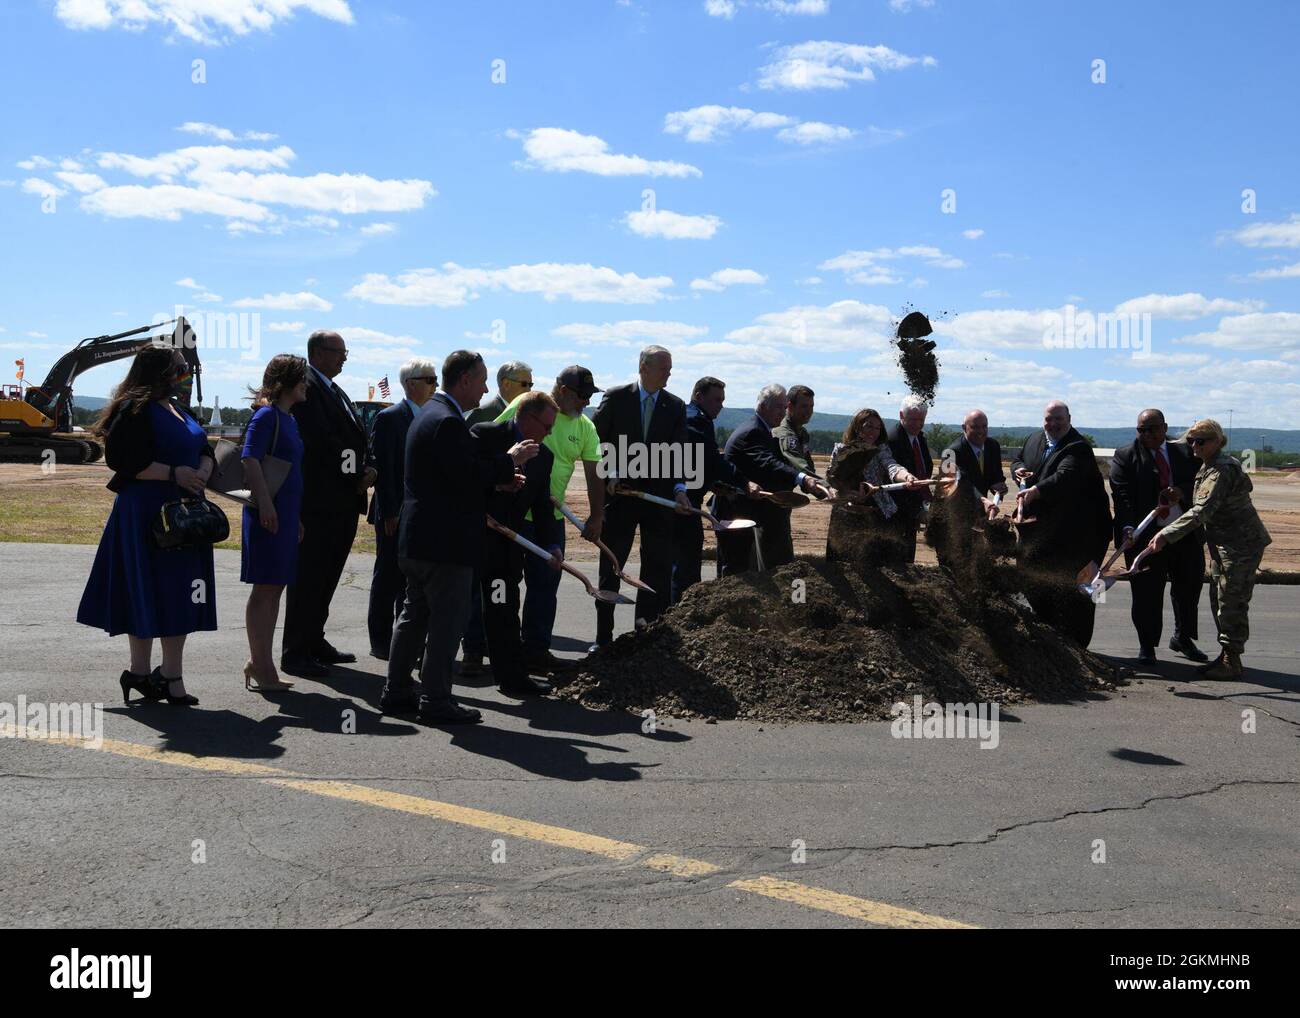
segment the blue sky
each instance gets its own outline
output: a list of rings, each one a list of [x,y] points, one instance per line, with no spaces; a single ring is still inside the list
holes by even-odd
[[[346,0],[8,0],[0,14],[0,84],[8,98],[0,142],[0,356],[25,359],[32,382],[74,341],[173,315],[258,315],[256,350],[204,349],[204,395],[232,405],[273,353],[299,349],[318,326],[343,330],[354,353],[341,380],[354,397],[416,352],[440,360],[455,347],[481,348],[491,367],[512,356],[531,362],[539,381],[574,361],[591,367],[602,386],[631,379],[639,346],[658,341],[675,352],[673,390],[684,396],[703,373],[728,381],[728,406],[747,406],[765,382],[811,384],[822,411],[893,410],[904,391],[888,343],[892,323],[910,304],[937,317],[943,373],[933,418],[951,422],[978,404],[997,426],[1031,424],[1048,398],[1065,397],[1082,426],[1128,425],[1144,405],[1162,406],[1173,421],[1234,413],[1237,425],[1300,428],[1300,181],[1295,103],[1300,9],[1288,3],[1081,4],[979,0],[713,0],[462,4]],[[1127,348],[1094,348],[1079,327],[1083,314],[1135,314]],[[81,376],[77,393],[104,396],[123,373],[113,364]],[[1068,322],[1069,349],[1049,348],[1043,337]]]

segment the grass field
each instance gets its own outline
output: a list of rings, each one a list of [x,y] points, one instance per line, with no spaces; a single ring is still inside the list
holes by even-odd
[[[87,544],[97,544],[115,497],[105,486],[112,473],[101,463],[63,466],[45,474],[37,464],[0,464],[0,541]],[[1274,540],[1264,556],[1263,568],[1278,570],[1300,570],[1300,474],[1256,474],[1254,500]],[[824,554],[829,508],[814,503],[793,516],[796,552]],[[213,500],[225,509],[231,524],[231,539],[217,547],[238,548],[240,544],[240,506],[214,495]],[[566,501],[580,517],[585,518],[589,509],[580,470],[571,482]],[[361,521],[353,551],[374,554],[373,529]],[[569,555],[575,559],[593,558],[588,544],[572,542],[577,533],[570,528]],[[918,549],[918,562],[933,562],[933,552],[922,544]]]

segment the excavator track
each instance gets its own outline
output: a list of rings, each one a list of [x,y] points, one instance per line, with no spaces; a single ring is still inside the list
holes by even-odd
[[[0,462],[23,462],[42,463],[47,461],[47,450],[53,450],[55,464],[79,464],[96,462],[103,456],[103,447],[94,439],[64,435],[51,435],[39,436],[11,434],[0,438]]]

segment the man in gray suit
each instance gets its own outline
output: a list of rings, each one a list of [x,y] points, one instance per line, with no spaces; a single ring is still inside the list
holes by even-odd
[[[533,384],[533,373],[531,367],[522,361],[509,361],[502,364],[496,372],[498,392],[493,399],[468,414],[466,418],[467,427],[484,422],[493,422],[515,398],[525,392],[531,391]]]

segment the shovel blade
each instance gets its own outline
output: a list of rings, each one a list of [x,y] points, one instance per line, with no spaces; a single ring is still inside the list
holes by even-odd
[[[740,530],[752,528],[756,526],[755,521],[744,519],[734,519],[730,520],[719,520],[712,528],[716,531],[723,531]]]

